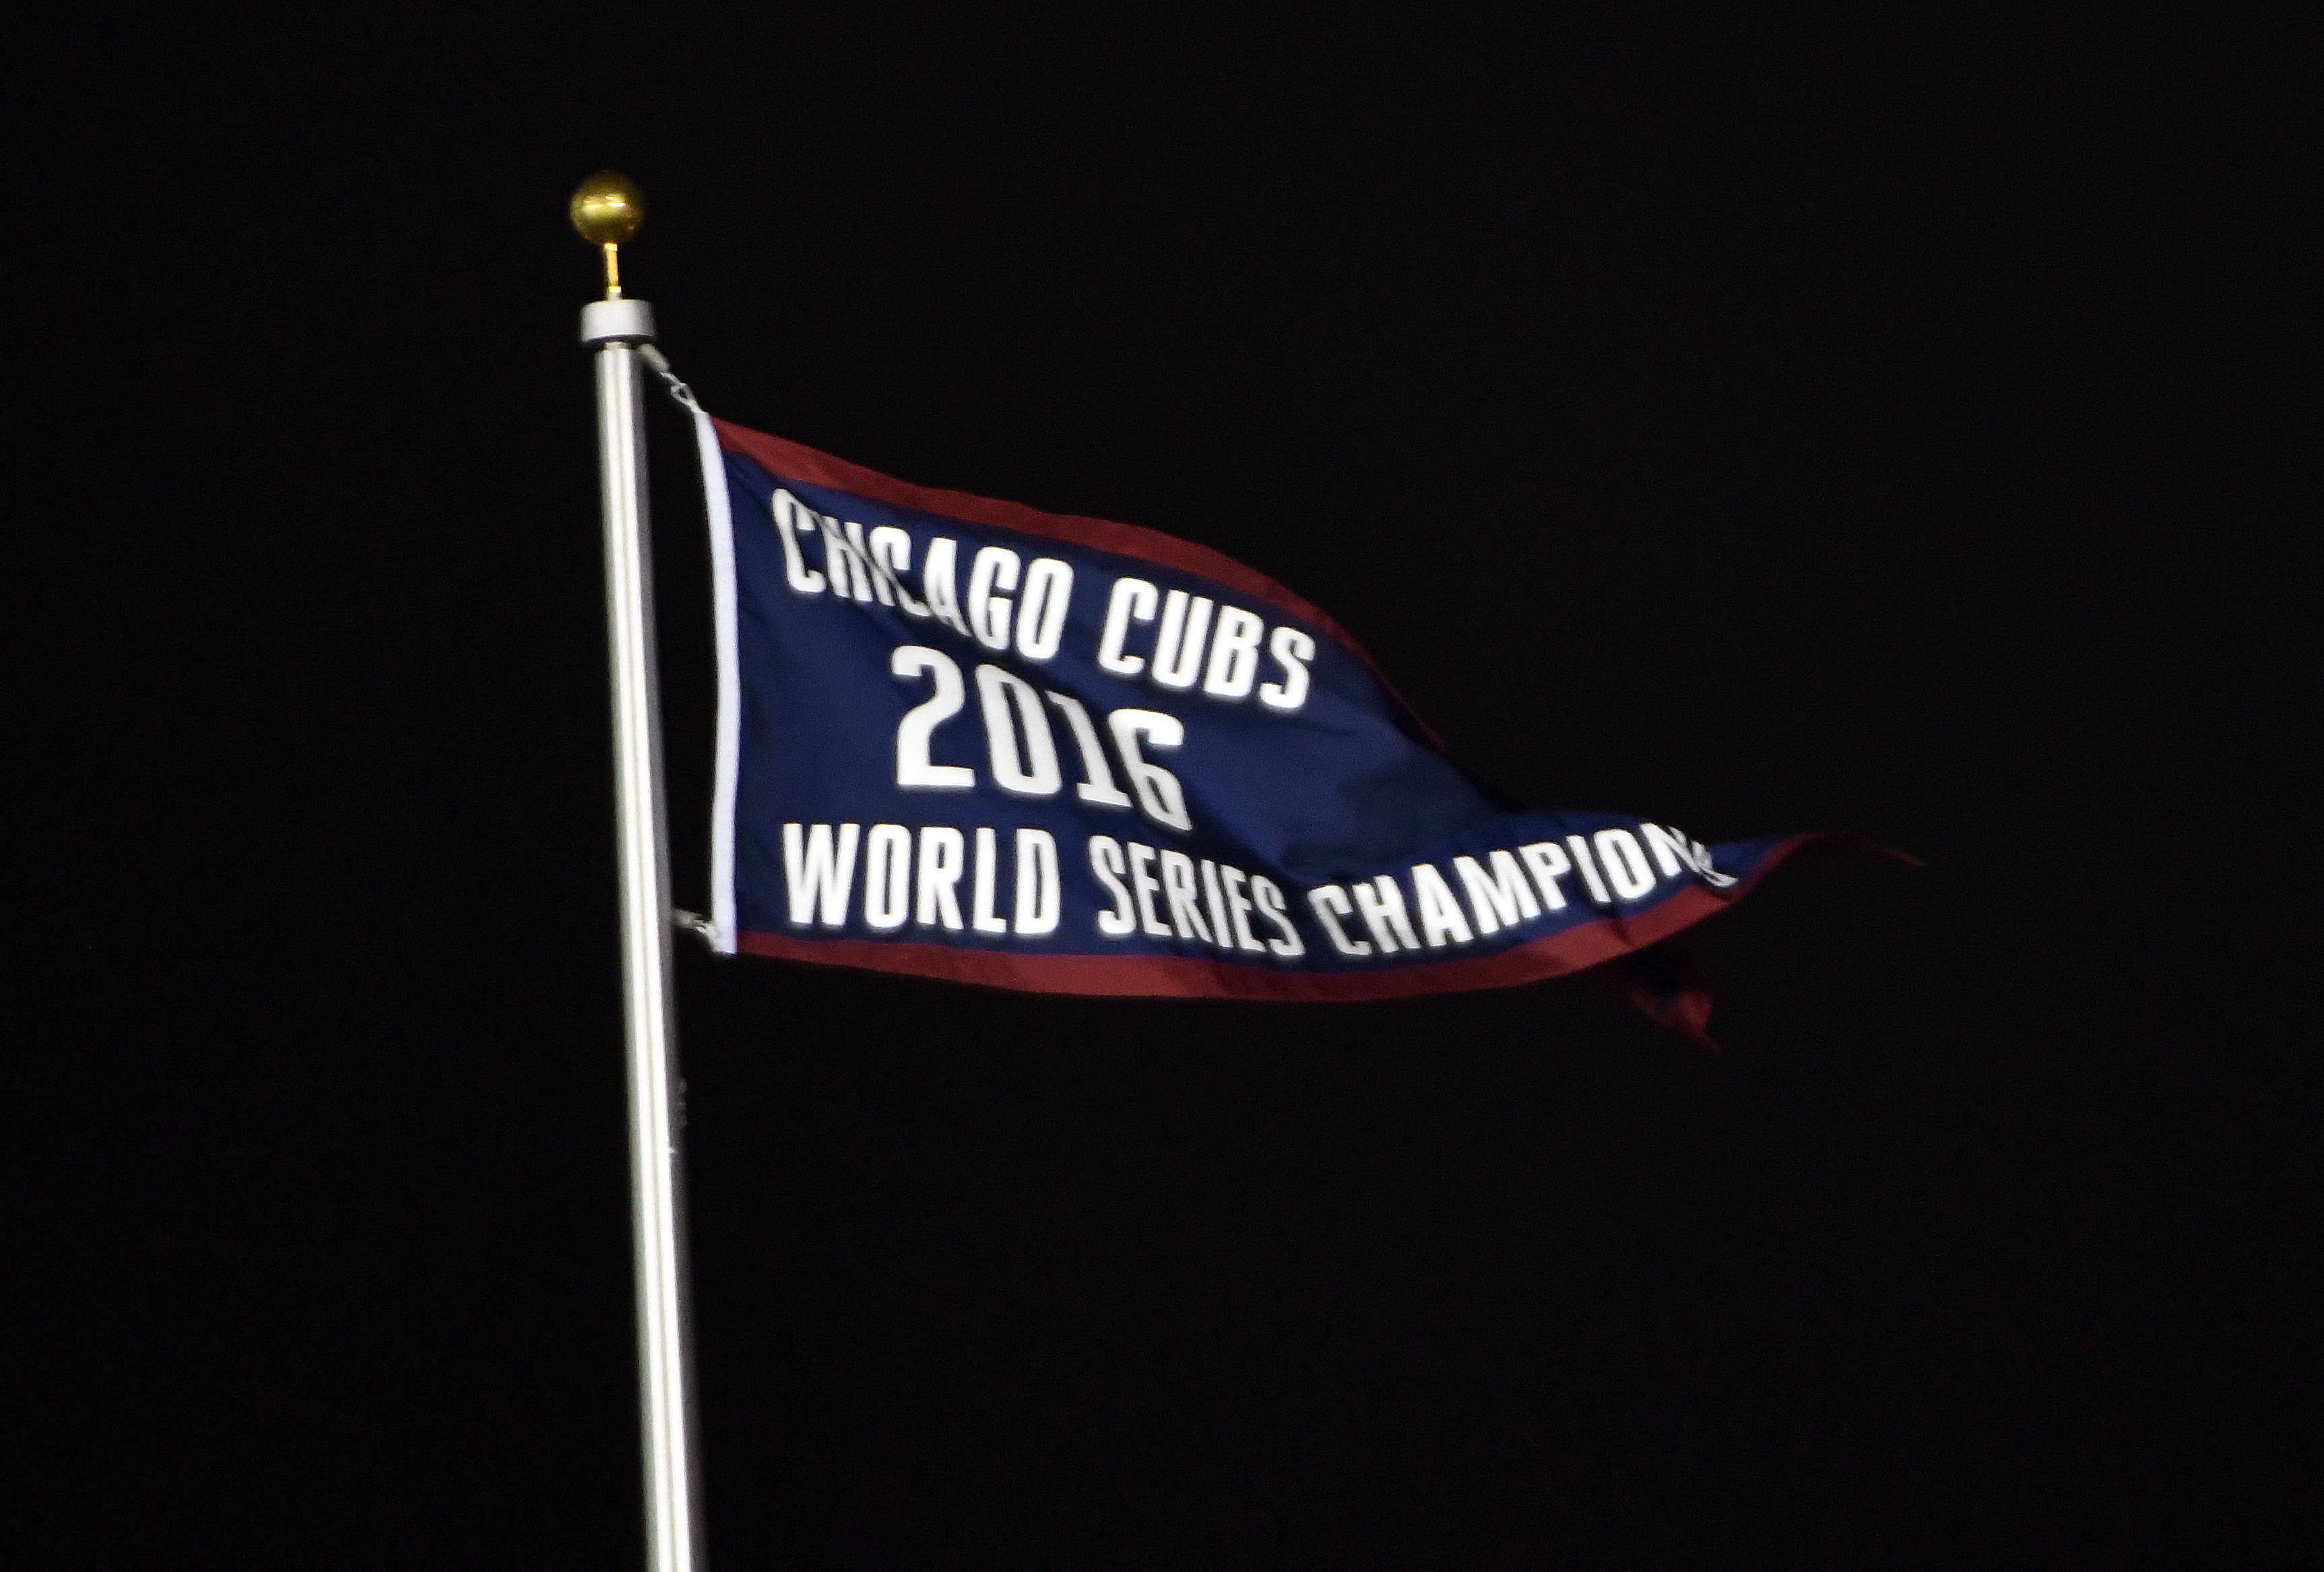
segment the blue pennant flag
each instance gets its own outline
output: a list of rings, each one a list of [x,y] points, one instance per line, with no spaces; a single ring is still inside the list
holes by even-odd
[[[720,685],[711,927],[716,948],[1047,993],[1316,1001],[1376,999],[1520,984],[1605,964],[1643,1008],[1701,1039],[1709,999],[1666,951],[1637,954],[1722,908],[1812,835],[1703,843],[1680,827],[1604,811],[1510,811],[1462,773],[1351,638],[1323,612],[1267,578],[1212,550],[1153,531],[905,484],[805,447],[696,415],[711,516]]]

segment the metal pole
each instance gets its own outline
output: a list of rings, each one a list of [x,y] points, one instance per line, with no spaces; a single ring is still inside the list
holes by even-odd
[[[650,1572],[698,1572],[702,1558],[680,1161],[677,1131],[680,1097],[669,969],[671,924],[652,607],[650,540],[638,350],[654,336],[650,310],[643,301],[611,298],[584,308],[581,339],[595,346],[609,619],[636,1279]]]

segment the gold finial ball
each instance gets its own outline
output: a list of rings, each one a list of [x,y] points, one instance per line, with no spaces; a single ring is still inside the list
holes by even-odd
[[[570,220],[582,237],[592,245],[618,245],[631,240],[641,229],[646,213],[642,191],[628,177],[608,170],[590,176],[576,190],[569,205]]]

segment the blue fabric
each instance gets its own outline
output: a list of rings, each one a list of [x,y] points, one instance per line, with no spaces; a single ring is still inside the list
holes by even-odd
[[[861,946],[894,947],[895,968],[1066,991],[1218,992],[1290,997],[1373,997],[1433,988],[1493,985],[1595,964],[1714,911],[1797,839],[1770,837],[1703,847],[1674,828],[1607,811],[1510,811],[1456,768],[1344,636],[1287,593],[1229,563],[1236,583],[1155,558],[1089,543],[1090,522],[1022,513],[1040,532],[956,517],[786,475],[731,447],[724,458],[732,517],[741,730],[733,791],[734,911],[744,948],[807,955],[802,945],[855,940],[830,957],[857,965],[891,964]],[[987,609],[986,632],[1007,636],[1003,651],[903,603],[942,601],[945,541],[952,541],[951,590],[965,620],[979,551],[1001,547],[1017,559],[1007,613]],[[930,732],[926,763],[973,773],[968,791],[899,785],[899,726],[936,693],[936,666],[948,662],[961,678],[962,708]],[[1157,645],[1173,591],[1211,605],[1190,689],[1157,682]],[[1130,743],[1181,788],[1184,828],[1164,784],[1141,796],[1111,717],[1121,710],[1165,715],[1184,726],[1176,748],[1133,731]],[[1126,620],[1122,652],[1146,667],[1134,678],[1100,669],[1098,654],[1119,579],[1153,587],[1153,620]],[[1207,966],[952,968],[925,948],[1023,957],[1199,960]],[[1053,655],[1025,601],[1036,562],[1070,569],[1070,587]],[[1048,694],[1079,701],[1125,806],[1093,804],[1077,789],[1092,775],[1067,714]],[[981,828],[990,828],[991,916],[1009,931],[980,931],[973,917]],[[1055,787],[1039,779],[1028,706],[1046,728],[1056,764]],[[931,857],[963,924],[921,886]],[[1054,897],[1040,847],[1020,842],[1023,829],[1045,831],[1054,847]],[[945,880],[946,828],[961,832],[957,880]],[[1011,754],[1035,791],[1002,789]],[[797,883],[826,870],[804,911]],[[899,860],[907,914],[898,920],[892,895]],[[1291,979],[1378,979],[1302,986]],[[793,520],[789,557],[778,515]]]

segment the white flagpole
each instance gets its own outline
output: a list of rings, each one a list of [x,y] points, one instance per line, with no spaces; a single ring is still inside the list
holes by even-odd
[[[617,802],[617,837],[649,1572],[696,1572],[703,1566],[692,1382],[691,1336],[678,1124],[680,1096],[669,970],[671,923],[654,632],[639,347],[654,338],[650,307],[621,296],[616,246],[635,234],[644,216],[641,196],[622,176],[601,173],[584,184],[572,199],[571,215],[584,237],[604,247],[608,298],[584,307],[580,337],[595,350]]]

